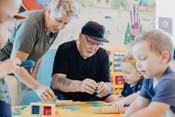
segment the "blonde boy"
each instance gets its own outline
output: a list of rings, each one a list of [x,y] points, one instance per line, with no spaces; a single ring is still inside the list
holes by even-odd
[[[127,110],[125,114],[126,117],[159,117],[163,115],[167,112],[171,112],[172,116],[174,116],[175,110],[175,74],[170,68],[168,65],[169,61],[173,58],[172,57],[173,44],[169,36],[163,32],[159,30],[154,30],[147,32],[136,37],[136,41],[134,46],[133,49],[133,54],[134,58],[136,61],[136,65],[139,72],[143,75],[145,79],[142,86],[140,93],[140,94]]]

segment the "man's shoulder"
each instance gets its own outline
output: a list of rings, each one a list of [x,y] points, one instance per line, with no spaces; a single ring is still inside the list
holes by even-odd
[[[103,48],[101,46],[97,52],[97,54],[102,54],[107,55],[107,51]]]
[[[64,43],[59,46],[59,48],[64,49],[70,49],[74,47],[75,47],[76,43],[76,41],[74,40],[70,41]]]

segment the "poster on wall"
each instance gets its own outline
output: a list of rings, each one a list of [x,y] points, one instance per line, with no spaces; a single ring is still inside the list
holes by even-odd
[[[159,17],[158,21],[159,19],[159,26],[158,24],[159,28],[160,29],[161,29],[171,35],[172,35],[173,31],[172,26],[173,25],[172,18],[168,17]]]

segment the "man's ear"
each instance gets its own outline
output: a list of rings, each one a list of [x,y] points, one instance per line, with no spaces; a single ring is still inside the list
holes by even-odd
[[[79,40],[82,40],[83,34],[80,33],[79,36]]]
[[[165,51],[161,52],[161,56],[160,54],[161,59],[161,63],[168,63],[168,62],[170,58],[170,56],[169,52]]]

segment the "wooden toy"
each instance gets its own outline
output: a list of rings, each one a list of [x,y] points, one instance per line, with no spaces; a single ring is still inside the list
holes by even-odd
[[[80,106],[61,106],[61,109],[66,109],[71,111],[75,111],[80,110]]]
[[[78,101],[66,100],[59,100],[56,102],[56,106],[63,106],[76,105],[85,104],[85,102]]]
[[[118,113],[119,115],[119,113],[116,107],[114,106],[116,105],[112,105],[108,106],[104,105],[103,106],[95,107],[91,107],[91,108],[94,113],[98,113],[109,114]]]
[[[125,82],[125,78],[124,80],[123,75],[121,67],[121,62],[124,56],[127,55],[128,51],[129,50],[125,47],[107,47],[103,46],[104,49],[106,49],[109,55],[110,61],[111,61],[110,65],[111,63],[110,68],[110,80],[112,84],[112,93],[118,95],[116,96],[121,96],[121,92],[118,92],[118,88],[119,90],[122,89]]]
[[[32,116],[30,117],[55,117],[55,104],[47,103],[31,103],[29,109],[30,109],[30,113],[28,113]]]

